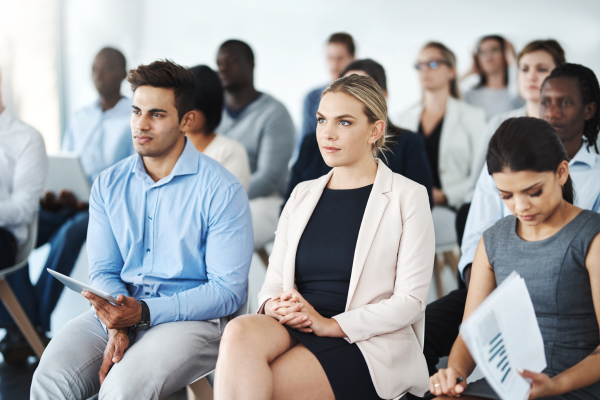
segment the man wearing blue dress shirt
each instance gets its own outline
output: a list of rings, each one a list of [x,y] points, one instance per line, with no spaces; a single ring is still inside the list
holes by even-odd
[[[130,129],[137,154],[100,173],[92,189],[87,247],[90,266],[90,285],[114,296],[122,305],[116,306],[88,292],[82,294],[92,302],[93,309],[74,320],[55,336],[47,348],[34,375],[31,391],[31,399],[88,398],[99,392],[100,399],[164,398],[214,369],[220,340],[226,321],[225,317],[235,312],[245,301],[247,280],[253,249],[253,234],[248,200],[243,185],[216,161],[198,152],[185,136],[193,123],[194,75],[187,69],[168,61],[158,61],[130,71],[129,81],[134,92]]]
[[[574,205],[583,209],[600,212],[600,158],[597,141],[600,128],[600,88],[597,78],[589,68],[575,64],[565,64],[554,69],[541,88],[540,117],[553,125],[566,150],[570,159],[569,170],[575,192]],[[486,165],[482,170],[476,185],[474,196],[468,216],[461,249],[462,255],[459,264],[459,268],[467,286],[469,285],[471,266],[476,250],[484,231],[511,213],[502,200]],[[458,289],[428,305],[426,312],[427,321],[424,351],[430,374],[437,372],[436,365],[440,358],[448,355],[455,340],[462,320],[468,289]]]

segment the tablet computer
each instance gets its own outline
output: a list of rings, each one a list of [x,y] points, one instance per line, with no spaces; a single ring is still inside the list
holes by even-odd
[[[75,292],[80,293],[83,291],[87,291],[96,295],[110,302],[115,305],[122,305],[114,297],[109,294],[73,279],[69,277],[57,272],[50,269],[46,269],[50,274],[57,279],[67,287]]]
[[[77,199],[85,202],[89,201],[91,190],[91,186],[84,172],[78,155],[71,153],[62,153],[58,155],[53,155],[48,157],[48,173],[45,187],[45,191],[51,191],[58,195],[61,190],[65,189],[70,191],[75,195]]]

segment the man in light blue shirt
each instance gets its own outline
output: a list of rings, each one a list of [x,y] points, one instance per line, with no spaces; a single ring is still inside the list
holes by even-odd
[[[253,237],[250,211],[247,196],[241,183],[216,161],[198,152],[184,135],[193,123],[194,75],[187,69],[168,61],[158,61],[131,71],[128,79],[134,92],[131,127],[136,154],[102,172],[94,184],[90,201],[90,220],[87,243],[91,285],[114,296],[122,305],[116,306],[88,292],[82,293],[95,307],[73,321],[55,336],[46,350],[34,375],[31,391],[31,399],[89,398],[99,391],[100,399],[164,398],[214,369],[221,335],[228,317],[245,302],[247,280],[253,249]]]
[[[120,95],[121,82],[127,77],[125,58],[121,52],[112,48],[104,48],[95,57],[92,68],[92,77],[100,98],[92,104],[76,112],[69,122],[63,141],[62,150],[66,152],[74,152],[78,154],[84,171],[91,185],[101,171],[134,154],[129,121],[131,113],[131,99]],[[37,247],[50,242],[51,249],[45,266],[35,286],[36,295],[38,303],[38,322],[42,332],[50,330],[51,315],[58,302],[64,286],[48,273],[47,268],[67,275],[71,273],[86,237],[87,226],[89,217],[87,199],[76,199],[67,187],[56,198],[53,193],[47,193],[41,203],[38,241]]]
[[[553,125],[569,156],[569,172],[574,188],[574,204],[578,207],[600,213],[600,156],[597,143],[600,126],[600,89],[598,81],[593,72],[584,66],[573,64],[565,64],[554,69],[541,88],[540,117]],[[498,221],[511,213],[502,200],[486,165],[483,169],[477,182],[466,225],[461,249],[462,255],[459,264],[460,271],[468,288],[470,279],[471,267],[476,250],[484,232]],[[457,336],[464,312],[467,294],[467,289],[458,289],[428,305],[426,311],[426,326],[424,351],[430,374],[437,372],[436,365],[440,358],[448,355]]]

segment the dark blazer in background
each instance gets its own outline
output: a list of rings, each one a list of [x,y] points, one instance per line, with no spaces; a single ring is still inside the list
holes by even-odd
[[[433,180],[425,149],[424,141],[422,137],[413,132],[399,128],[394,127],[393,136],[390,145],[391,151],[379,157],[393,172],[397,173],[422,185],[426,188],[431,206],[432,206],[432,192]],[[298,157],[291,171],[287,187],[284,196],[283,208],[297,184],[306,181],[316,179],[328,173],[331,169],[324,161],[321,155],[315,133],[303,137]]]

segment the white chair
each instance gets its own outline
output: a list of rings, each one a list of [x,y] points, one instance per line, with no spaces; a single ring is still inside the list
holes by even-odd
[[[35,329],[32,325],[11,288],[6,279],[7,276],[27,266],[27,262],[30,255],[36,244],[38,231],[38,213],[36,211],[31,222],[28,227],[28,237],[26,242],[19,248],[16,259],[16,263],[10,267],[0,271],[0,299],[25,337],[27,341],[34,351],[36,355],[40,358],[45,348]]]

